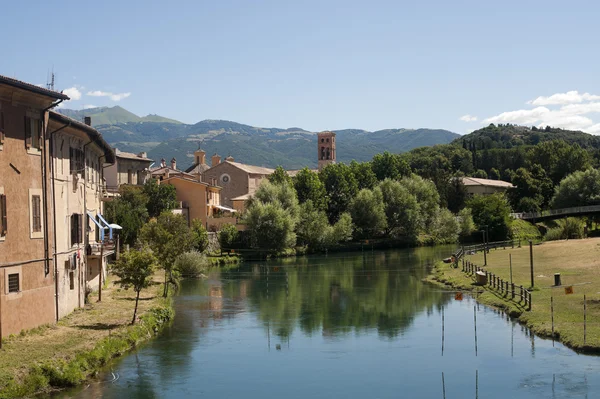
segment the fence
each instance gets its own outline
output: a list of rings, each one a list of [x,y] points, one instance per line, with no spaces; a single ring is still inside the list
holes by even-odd
[[[507,247],[514,248],[517,244],[520,248],[520,240],[505,240],[501,241],[485,243],[468,246],[464,246],[456,250],[453,254],[456,262],[457,262],[466,254],[473,252],[478,252],[483,250],[487,250],[501,248],[506,249]]]
[[[506,296],[510,295],[513,301],[517,297],[520,299],[517,301],[527,307],[527,310],[531,310],[532,303],[531,296],[531,291],[527,290],[521,285],[518,286],[503,279],[493,273],[489,272],[469,261],[463,261],[462,271],[469,274],[473,275],[479,272],[485,273],[486,279],[486,285],[491,288],[498,291],[503,295]]]

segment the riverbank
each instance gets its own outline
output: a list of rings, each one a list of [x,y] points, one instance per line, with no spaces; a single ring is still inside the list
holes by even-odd
[[[536,334],[543,337],[552,337],[552,320],[551,301],[554,309],[554,338],[569,347],[579,352],[600,354],[600,238],[587,239],[547,242],[533,247],[534,270],[534,288],[532,292],[532,307],[530,312],[521,305],[487,286],[483,287],[475,286],[473,277],[462,272],[460,265],[457,269],[441,262],[436,265],[428,281],[452,287],[460,290],[471,291],[480,303],[503,309],[528,327]],[[530,269],[529,246],[520,248],[491,250],[487,257],[487,265],[485,269],[505,280],[510,280],[510,270],[509,253],[512,257],[512,270],[514,284],[530,287]],[[484,265],[483,253],[467,256],[468,260],[481,267]],[[562,287],[553,287],[555,273],[561,273]],[[572,287],[573,294],[567,294],[564,287]],[[586,319],[584,332],[584,294]]]
[[[98,292],[90,294],[90,303],[83,309],[77,310],[54,325],[43,326],[5,339],[0,352],[0,398],[10,398],[21,397],[79,385],[95,375],[112,359],[120,356],[156,335],[174,316],[170,298],[162,298],[161,273],[157,273],[154,279],[156,284],[142,291],[138,311],[139,318],[134,326],[130,324],[135,301],[135,294],[133,290],[123,290],[109,280],[102,292],[102,302],[97,302]]]

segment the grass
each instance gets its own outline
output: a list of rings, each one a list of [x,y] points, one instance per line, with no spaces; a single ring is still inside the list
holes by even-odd
[[[165,299],[160,296],[162,289],[157,285],[144,290],[139,305],[140,320],[134,326],[130,325],[134,304],[134,291],[120,289],[111,282],[103,292],[102,302],[97,302],[97,293],[91,293],[91,304],[84,309],[77,310],[54,325],[47,325],[12,336],[3,341],[3,346],[0,352],[0,398],[9,398],[27,396],[37,393],[79,384],[100,370],[109,360],[122,354],[151,337],[173,316],[169,298]],[[158,273],[154,280],[161,279]]]
[[[551,296],[554,303],[554,337],[577,351],[600,353],[600,238],[576,240],[555,241],[533,246],[534,268],[534,288],[532,292],[532,310],[526,311],[518,304],[487,288],[477,287],[483,292],[478,299],[487,304],[504,308],[539,335],[548,337],[552,337],[551,308]],[[529,246],[521,248],[491,250],[487,257],[488,264],[485,269],[506,280],[510,280],[509,254],[512,254],[513,278],[514,284],[530,287],[530,279]],[[446,264],[438,264],[431,279],[456,287],[470,289],[474,287],[472,278],[461,272],[461,268],[455,269]],[[583,314],[584,293],[586,295],[587,311],[587,336],[584,343]],[[484,261],[482,253],[466,257],[482,268]],[[562,287],[554,287],[554,273],[561,273]],[[567,295],[564,288],[573,285],[574,294]]]

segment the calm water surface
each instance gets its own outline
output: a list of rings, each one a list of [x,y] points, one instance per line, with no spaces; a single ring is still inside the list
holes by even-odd
[[[470,297],[458,302],[452,293],[421,283],[432,263],[448,254],[450,248],[421,248],[413,250],[343,254],[248,264],[233,271],[212,274],[206,281],[185,281],[175,303],[177,315],[171,327],[150,343],[115,364],[102,380],[77,391],[64,393],[57,397],[150,398],[179,398],[192,397],[225,398],[600,398],[600,358],[577,354],[559,344],[533,337],[527,330],[491,309],[477,305]],[[477,343],[475,339],[475,316],[477,325]],[[445,331],[442,335],[442,313]]]

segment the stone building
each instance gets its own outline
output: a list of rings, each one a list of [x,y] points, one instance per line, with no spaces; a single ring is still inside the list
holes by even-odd
[[[52,200],[50,185],[50,164],[48,124],[48,110],[69,98],[66,95],[0,75],[0,338],[45,324],[55,322],[58,318],[58,303],[55,297],[55,277],[56,264],[53,259]]]
[[[324,131],[317,134],[318,160],[318,170],[322,170],[326,166],[336,162],[336,145],[335,141],[336,135],[334,132],[328,131]]]
[[[148,158],[146,152],[141,152],[137,154],[121,151],[116,148],[114,150],[116,158],[116,162],[105,169],[104,174],[106,182],[106,188],[109,193],[113,193],[118,192],[119,187],[124,184],[133,185],[143,185],[150,177],[150,165],[154,161]]]
[[[274,172],[274,169],[244,164],[235,162],[233,157],[229,156],[222,163],[219,155],[215,154],[212,158],[212,166],[202,174],[202,180],[206,183],[210,183],[222,187],[221,194],[221,204],[229,208],[233,208],[233,199],[241,196],[254,194],[261,182]]]
[[[101,280],[106,280],[107,270],[107,258],[115,252],[114,231],[103,216],[103,207],[104,187],[103,180],[104,165],[115,165],[116,161],[115,153],[97,130],[91,127],[91,119],[86,117],[85,124],[58,113],[50,112],[49,123],[50,141],[51,177],[54,209],[53,226],[57,285],[56,285],[59,317],[63,317],[76,309],[84,306],[86,287],[97,290]]]

